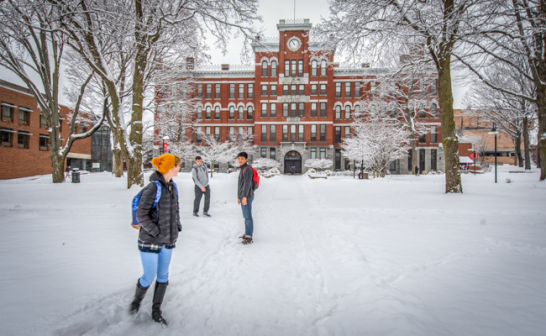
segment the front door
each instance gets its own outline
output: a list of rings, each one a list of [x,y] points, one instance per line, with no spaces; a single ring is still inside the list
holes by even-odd
[[[284,162],[284,173],[286,174],[290,174],[292,173],[297,174],[301,174],[302,170],[302,160],[301,156],[298,152],[294,151],[290,151],[285,155]]]

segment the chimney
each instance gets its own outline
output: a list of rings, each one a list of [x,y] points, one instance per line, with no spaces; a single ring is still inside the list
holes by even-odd
[[[221,67],[222,71],[228,71],[229,69],[229,64],[222,64]]]
[[[370,66],[370,64],[368,63],[362,63],[361,66],[363,68],[369,68]]]
[[[194,62],[194,58],[192,57],[187,57],[186,60],[186,69],[189,70],[194,70],[195,67]]]

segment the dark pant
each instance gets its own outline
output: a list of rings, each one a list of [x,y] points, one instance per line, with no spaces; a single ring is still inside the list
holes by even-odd
[[[201,199],[203,194],[205,194],[204,209],[204,213],[208,212],[210,204],[210,187],[208,186],[206,187],[206,191],[204,192],[197,186],[195,186],[195,194],[194,207],[193,212],[196,213],[198,212]]]
[[[242,209],[242,211],[245,223],[245,235],[248,237],[252,237],[253,233],[253,227],[252,208],[252,204],[254,197],[254,195],[250,196],[252,197],[247,197],[247,205],[243,205],[242,199],[240,200]]]

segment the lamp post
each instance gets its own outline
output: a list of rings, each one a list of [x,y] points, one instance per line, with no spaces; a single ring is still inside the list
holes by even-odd
[[[167,142],[169,139],[170,138],[166,135],[162,137],[163,141],[163,152],[164,154],[168,152],[167,143]]]
[[[495,146],[495,183],[497,183],[497,136],[499,132],[496,129],[495,124],[494,122],[490,133],[489,131],[488,134],[491,134],[495,136],[494,144]]]

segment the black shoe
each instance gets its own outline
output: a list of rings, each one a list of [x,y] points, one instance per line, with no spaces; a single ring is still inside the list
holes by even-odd
[[[209,217],[211,217],[211,215],[206,212],[204,212],[203,215]]]
[[[140,304],[146,293],[149,287],[142,287],[139,282],[138,280],[135,293],[134,298],[130,306],[130,310],[129,311],[131,315],[132,315],[136,314],[139,310],[140,306]]]
[[[194,211],[193,216],[198,217],[199,217],[198,213],[196,211],[195,213]]]
[[[152,308],[152,318],[155,322],[168,326],[167,321],[163,318],[161,308],[160,310],[165,295],[167,286],[168,286],[168,282],[166,283],[158,283],[156,280],[156,284],[154,290],[154,294]]]

